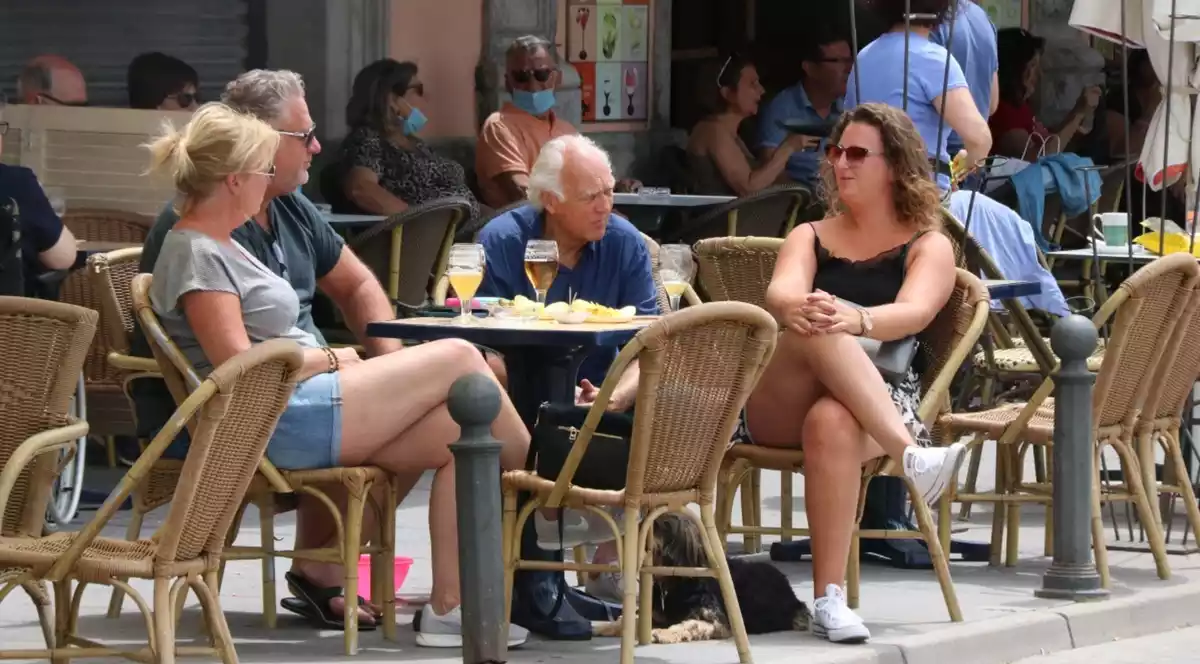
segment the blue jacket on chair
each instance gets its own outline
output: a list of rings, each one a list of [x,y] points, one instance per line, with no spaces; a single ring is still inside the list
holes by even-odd
[[[1102,183],[1099,173],[1093,170],[1084,172],[1077,169],[1094,165],[1092,160],[1072,153],[1062,153],[1045,157],[1014,175],[1012,181],[1017,195],[1019,212],[1022,218],[1033,227],[1035,239],[1042,251],[1050,251],[1049,243],[1042,233],[1047,181],[1053,183],[1061,200],[1063,212],[1072,216],[1085,213],[1101,194]],[[1083,178],[1086,174],[1087,180],[1086,187]]]

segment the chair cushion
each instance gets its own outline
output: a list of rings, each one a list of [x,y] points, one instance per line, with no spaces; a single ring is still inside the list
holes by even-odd
[[[1022,339],[1019,345],[1005,349],[994,349],[993,354],[997,370],[1001,372],[1024,373],[1039,373],[1040,369],[1032,353],[1025,345]],[[1101,339],[1096,350],[1087,360],[1088,371],[1098,372],[1102,364],[1104,355],[1104,343]],[[988,367],[986,355],[982,350],[973,356],[972,361],[976,369],[985,371]]]

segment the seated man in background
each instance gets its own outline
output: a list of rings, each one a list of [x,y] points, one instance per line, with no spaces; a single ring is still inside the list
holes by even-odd
[[[127,70],[127,84],[130,108],[155,110],[194,110],[199,106],[200,100],[198,92],[199,80],[195,69],[180,59],[158,52],[149,52],[137,56],[130,63]]]
[[[75,106],[86,106],[88,102],[86,82],[80,70],[66,58],[56,55],[41,55],[30,60],[25,66],[18,78],[18,98],[25,104],[45,104]]]
[[[639,231],[624,219],[612,213],[614,180],[609,155],[586,136],[572,135],[552,139],[542,149],[527,178],[529,204],[496,217],[483,228],[478,240],[485,248],[487,263],[478,295],[511,298],[521,294],[534,300],[535,292],[524,270],[525,247],[529,240],[554,240],[558,245],[559,267],[545,299],[547,303],[566,301],[572,297],[615,308],[634,306],[639,314],[658,314],[656,291],[649,254]],[[561,546],[569,548],[588,543],[608,543],[612,536],[608,525],[573,511],[565,511]],[[599,349],[586,359],[579,370],[581,406],[592,402],[617,352],[616,348]],[[638,364],[631,363],[613,394],[609,410],[624,411],[631,407],[637,390]],[[613,574],[590,575],[587,590],[600,598],[620,601],[620,584]],[[557,551],[560,547],[558,524],[538,512],[534,519],[540,548]],[[595,562],[602,563],[617,559],[615,548],[609,543],[597,551]]]
[[[553,109],[555,102],[554,92],[561,75],[558,69],[553,44],[537,36],[528,35],[517,38],[506,52],[505,87],[513,98],[484,121],[476,148],[476,170],[483,203],[494,208],[501,208],[526,199],[532,167],[544,145],[554,138],[578,133],[575,127],[557,116]],[[634,190],[641,185],[635,180],[621,180],[618,190]]]
[[[831,30],[815,30],[812,38],[803,42],[801,57],[802,75],[800,82],[779,92],[760,113],[759,130],[761,163],[769,163],[788,138],[790,132],[780,124],[784,121],[796,121],[815,124],[832,123],[841,115],[848,77],[853,63],[853,55],[846,39]],[[814,136],[804,136],[804,149],[795,150],[788,159],[786,172],[791,180],[815,189],[818,181],[818,168],[822,155],[818,148],[821,138]]]
[[[21,286],[15,287],[11,293],[8,289],[0,289],[2,295],[45,296],[36,289],[36,276],[48,270],[61,270],[69,268],[74,264],[77,256],[76,240],[54,211],[32,170],[24,167],[0,163],[0,207],[5,220],[15,223],[17,233],[0,239],[0,272],[17,265],[6,260],[16,250],[21,256]],[[0,121],[0,152],[3,152],[3,137],[7,130],[7,123]],[[11,281],[0,278],[5,284]]]

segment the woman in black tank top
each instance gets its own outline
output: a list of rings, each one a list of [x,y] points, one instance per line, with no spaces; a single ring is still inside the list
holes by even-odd
[[[854,336],[861,335],[884,341],[920,334],[946,304],[955,285],[955,260],[949,239],[937,231],[941,204],[921,139],[910,119],[899,110],[880,104],[864,104],[845,114],[835,129],[822,171],[830,217],[795,228],[783,246],[766,298],[768,307],[784,327],[776,353],[747,404],[742,441],[771,447],[803,448],[805,455],[805,498],[812,545],[815,594],[813,632],[839,642],[860,642],[870,637],[861,620],[846,606],[842,587],[854,527],[862,463],[886,454],[897,460],[928,502],[936,499],[955,476],[963,447],[934,448],[915,412],[920,399],[918,366],[897,384],[884,381]],[[837,297],[867,308],[860,310],[837,301]]]

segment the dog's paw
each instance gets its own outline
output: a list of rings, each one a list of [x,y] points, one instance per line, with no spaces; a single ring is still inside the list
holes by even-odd
[[[622,634],[622,625],[620,621],[613,621],[609,622],[592,622],[592,634],[596,637],[620,637]]]

